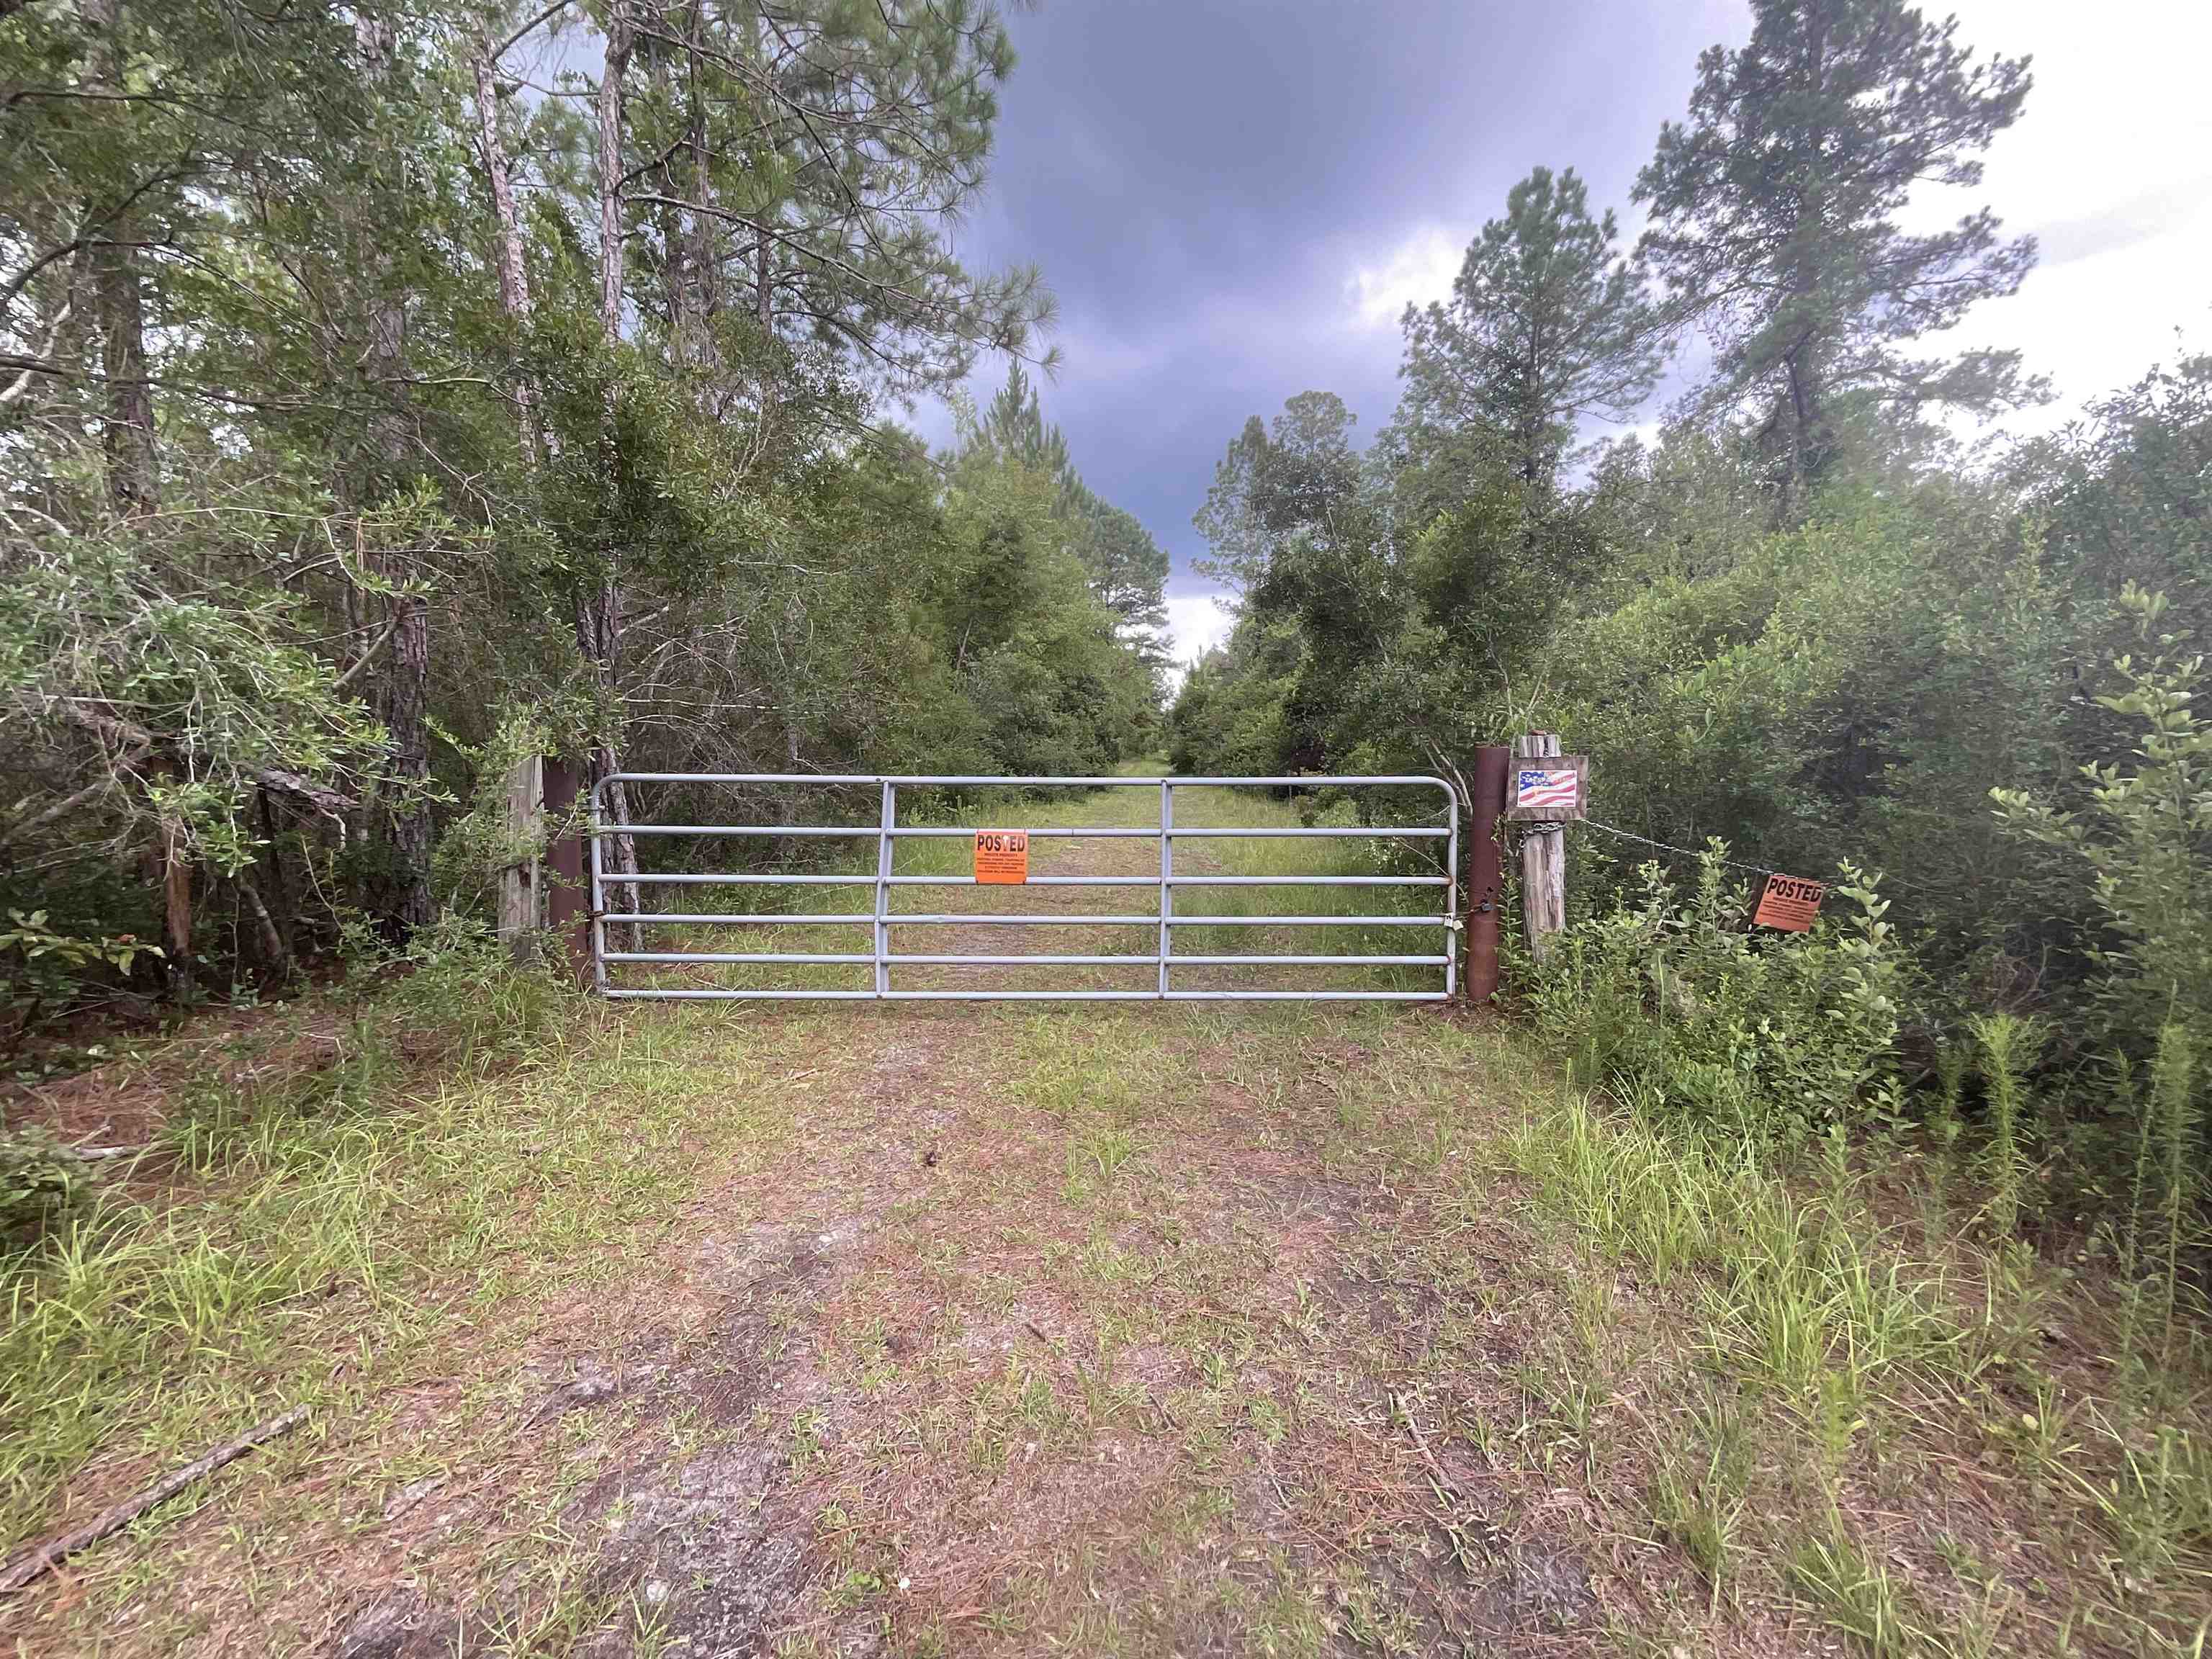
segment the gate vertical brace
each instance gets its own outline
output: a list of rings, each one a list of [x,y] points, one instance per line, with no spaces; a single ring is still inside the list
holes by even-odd
[[[1158,954],[1158,995],[1164,1001],[1169,995],[1170,973],[1172,895],[1172,783],[1164,779],[1160,786],[1160,851]]]
[[[1443,996],[1448,1001],[1455,994],[1462,925],[1460,919],[1458,900],[1461,875],[1459,861],[1460,800],[1456,790],[1449,794],[1448,820],[1449,832],[1444,865],[1446,877],[1444,953],[1446,957]]]
[[[608,989],[602,849],[601,781],[590,786],[588,798],[589,913],[590,916],[592,969],[596,986],[602,994]]]
[[[1504,801],[1509,750],[1505,745],[1483,745],[1477,749],[1471,785],[1468,888],[1466,995],[1470,1001],[1486,1001],[1494,995],[1499,984],[1500,914],[1502,861],[1498,828]]]
[[[874,962],[874,990],[876,998],[881,1000],[889,990],[888,884],[892,868],[893,835],[896,820],[896,784],[887,778],[882,784],[877,880],[875,885]]]

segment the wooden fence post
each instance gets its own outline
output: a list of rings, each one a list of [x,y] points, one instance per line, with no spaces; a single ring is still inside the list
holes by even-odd
[[[1470,787],[1468,843],[1465,922],[1467,939],[1464,990],[1468,1001],[1483,1001],[1493,996],[1499,984],[1499,902],[1502,886],[1502,863],[1497,827],[1504,805],[1509,751],[1504,745],[1483,745],[1476,750]]]
[[[498,935],[519,962],[534,949],[538,929],[541,924],[540,863],[535,850],[544,836],[544,763],[541,757],[529,756],[517,762],[508,779],[505,820],[511,844],[530,846],[533,852],[501,872],[499,893]]]
[[[1547,953],[1553,936],[1565,927],[1564,827],[1558,822],[1528,822],[1522,823],[1520,842],[1521,898],[1524,926],[1532,957],[1540,962]],[[1557,734],[1534,732],[1517,738],[1513,746],[1516,757],[1537,759],[1558,757],[1561,751]]]
[[[550,878],[545,884],[546,926],[550,933],[565,944],[568,957],[579,981],[588,985],[593,977],[588,895],[586,885],[584,836],[574,818],[580,787],[579,768],[550,757],[544,765],[544,798],[547,817],[562,827],[547,848]]]

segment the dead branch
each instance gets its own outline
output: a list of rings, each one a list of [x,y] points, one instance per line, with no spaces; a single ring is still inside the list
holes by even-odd
[[[54,819],[64,817],[116,787],[116,772],[127,771],[146,756],[145,745],[135,745],[116,758],[111,770],[105,770],[90,783],[59,800],[50,805],[16,825],[0,830],[0,847],[16,842]]]
[[[19,1591],[70,1557],[125,1528],[142,1515],[207,1477],[252,1449],[288,1432],[306,1420],[309,1409],[302,1404],[264,1421],[103,1512],[85,1525],[40,1545],[0,1574],[0,1594]]]
[[[1423,1463],[1447,1503],[1463,1501],[1455,1485],[1434,1456],[1404,1395],[1393,1394],[1392,1402],[1410,1435]]]

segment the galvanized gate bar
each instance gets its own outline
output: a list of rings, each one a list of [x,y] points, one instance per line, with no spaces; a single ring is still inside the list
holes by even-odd
[[[1151,877],[1113,877],[1031,875],[1024,884],[1033,886],[1133,887],[1153,888],[1158,883]],[[886,878],[888,884],[894,886],[973,886],[978,884],[973,876],[896,875]]]
[[[1431,776],[1105,777],[623,773],[605,779],[591,793],[591,902],[595,978],[603,994],[616,998],[668,1000],[1437,1000],[1451,995],[1456,977],[1458,805],[1455,790]],[[1044,826],[1025,831],[1032,839],[1156,839],[1160,854],[1157,876],[1036,875],[1029,886],[1155,889],[1152,915],[899,913],[890,908],[892,887],[978,886],[974,875],[894,875],[892,866],[898,840],[970,838],[975,827],[898,824],[898,792],[900,788],[1158,788],[1158,826]],[[601,790],[616,781],[706,785],[871,787],[878,792],[879,817],[875,825],[605,823]],[[1174,792],[1195,787],[1433,788],[1443,794],[1443,824],[1273,827],[1177,826]],[[605,872],[603,842],[612,835],[877,840],[875,872],[643,872],[615,879]],[[1177,875],[1173,854],[1176,840],[1342,839],[1443,841],[1445,873],[1415,875]],[[1442,951],[1364,955],[1263,953],[1176,955],[1173,930],[1179,927],[1413,927],[1444,930]],[[1443,888],[1442,911],[1425,915],[1183,915],[1175,914],[1175,888]],[[606,887],[607,885],[872,887],[869,913],[608,911]],[[1144,927],[1154,932],[1152,953],[958,952],[893,951],[895,927],[964,926]],[[610,950],[606,926],[870,927],[870,951],[768,951]],[[1158,970],[1151,989],[898,989],[890,983],[894,967],[1146,966]],[[1243,966],[1357,968],[1442,967],[1443,988],[1427,991],[1175,988],[1175,968]],[[608,966],[627,963],[871,966],[871,988],[714,988],[610,985]]]
[[[873,989],[879,999],[889,992],[890,934],[888,930],[889,896],[894,848],[891,833],[896,825],[896,794],[895,781],[887,779],[882,783],[874,914],[873,944],[874,949]]]
[[[1157,903],[1158,915],[1157,991],[1164,1000],[1170,988],[1173,913],[1173,782],[1163,778],[1159,787],[1159,888]]]
[[[780,963],[846,964],[874,963],[880,959],[873,953],[720,952],[700,951],[609,951],[605,959],[610,962],[673,963],[694,962],[732,963]],[[1131,959],[1150,961],[1150,957]]]
[[[808,873],[663,873],[641,872],[623,880],[638,884],[750,884],[777,885],[804,884],[866,887],[874,885],[878,878],[867,875],[828,875]]]
[[[1435,787],[1450,792],[1443,780],[1426,775],[1146,775],[1069,776],[1066,775],[748,774],[623,772],[601,781],[634,782],[841,785],[876,787],[884,782],[916,787],[1153,787],[1165,781],[1179,787],[1303,788],[1400,786]]]
[[[879,920],[874,914],[790,914],[776,912],[750,913],[609,913],[598,919],[605,923],[675,924],[702,925],[726,924],[756,926],[813,925],[866,925]]]
[[[1443,886],[1450,884],[1449,878],[1443,876],[1338,876],[1325,878],[1295,876],[1172,876],[1168,878],[1170,886],[1237,887],[1324,884],[1336,886]]]

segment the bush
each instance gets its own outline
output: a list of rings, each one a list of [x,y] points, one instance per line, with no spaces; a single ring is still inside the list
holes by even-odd
[[[2025,837],[2075,855],[2105,921],[2108,938],[2091,951],[2093,1000],[2109,1033],[2137,1057],[2148,1054],[2163,1026],[2178,1018],[2200,1028],[2212,1020],[2212,726],[2197,714],[2193,703],[2208,679],[2202,654],[2182,653],[2187,635],[2162,629],[2167,600],[2130,586],[2121,594],[2121,608],[2135,617],[2141,639],[2155,653],[2145,662],[2122,655],[2112,665],[2125,690],[2094,699],[2100,707],[2138,723],[2135,767],[2094,762],[2081,769],[2090,800],[2087,811],[2069,813],[2027,791],[1993,789],[1999,821]]]
[[[0,1057],[13,1056],[47,1021],[70,1012],[101,974],[126,977],[139,956],[162,957],[161,949],[140,943],[134,935],[91,933],[52,924],[45,909],[27,913],[11,908],[0,929]]]
[[[2203,1054],[2212,1047],[2212,728],[2194,710],[2207,677],[2203,655],[2185,650],[2188,634],[2166,629],[2167,599],[2129,584],[2118,599],[2149,656],[2120,655],[2112,665],[2124,690],[2095,698],[2096,706],[2134,723],[2134,766],[2104,761],[2083,766],[2087,809],[2069,812],[2030,791],[1994,789],[1997,821],[2025,838],[2063,853],[2091,895],[2104,925],[2081,952],[2088,964],[2081,1032],[2104,1049],[2105,1066],[2086,1070],[2081,1097],[2101,1109],[2087,1115],[2074,1164],[2096,1198],[2109,1206],[2118,1197],[2105,1182],[2133,1139],[2135,1180],[2121,1218],[2130,1270],[2147,1221],[2163,1233],[2168,1323],[2183,1233],[2203,1202],[2204,1151],[2195,1090]],[[2148,1073],[2149,1090],[2134,1088],[2130,1079]]]
[[[28,1247],[79,1212],[89,1200],[94,1185],[88,1164],[42,1127],[0,1128],[0,1252],[15,1253]]]
[[[1771,1139],[1790,1139],[1897,1107],[1893,1054],[1902,958],[1874,878],[1845,863],[1835,894],[1850,907],[1841,921],[1825,918],[1807,935],[1753,935],[1744,925],[1751,906],[1747,884],[1726,879],[1724,844],[1714,841],[1702,858],[1696,889],[1685,897],[1656,863],[1642,866],[1643,900],[1564,934],[1533,981],[1533,999],[1540,1024],[1587,1082],[1608,1085],[1633,1102]]]
[[[507,945],[480,923],[447,913],[414,937],[401,959],[411,969],[375,1001],[374,1011],[396,1041],[403,1057],[412,1060],[437,1054],[448,1065],[479,1070],[556,1045],[579,994],[568,981],[556,948],[541,951],[526,964],[517,966]]]

